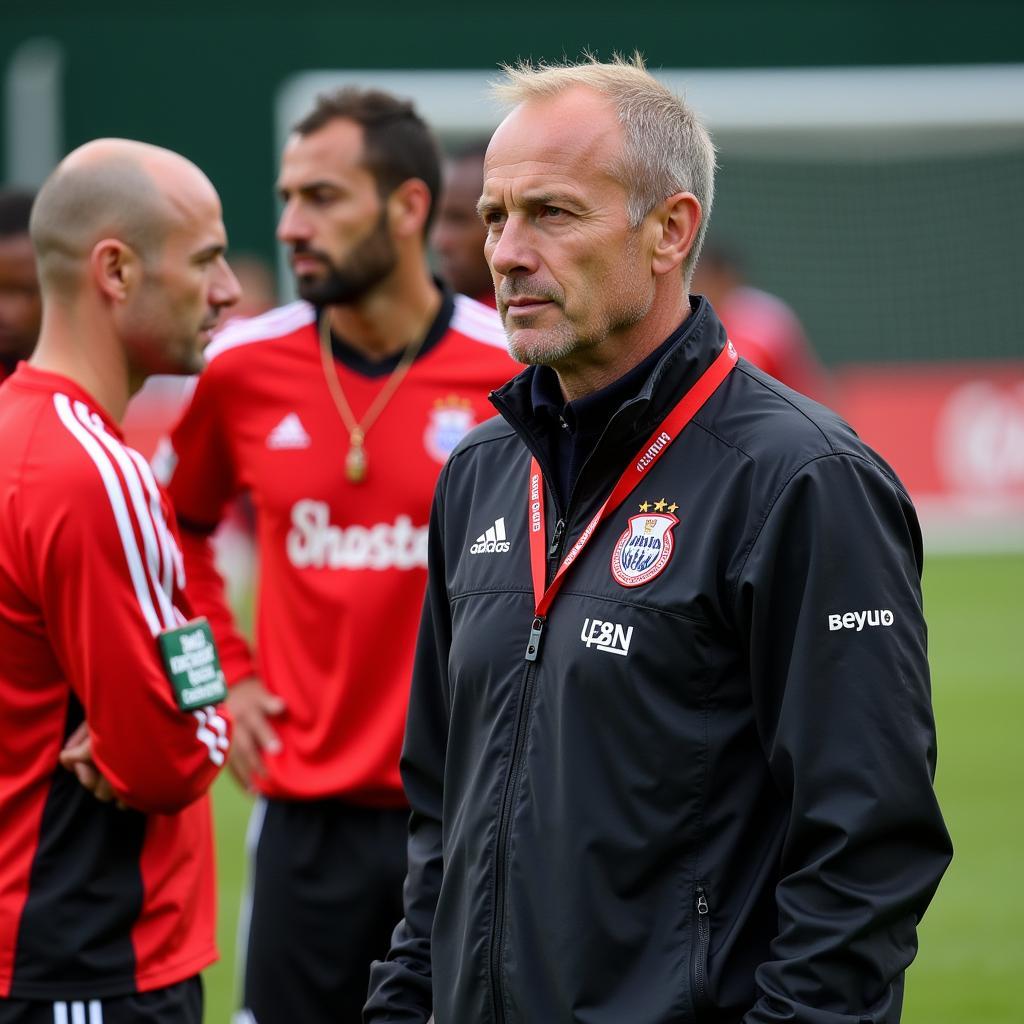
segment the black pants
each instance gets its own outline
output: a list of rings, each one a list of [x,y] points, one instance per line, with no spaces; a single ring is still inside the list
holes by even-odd
[[[149,992],[101,999],[38,1001],[0,999],[0,1024],[203,1024],[203,993],[201,979],[196,976],[179,983]]]
[[[337,800],[303,801],[261,800],[255,806],[250,831],[251,907],[247,939],[242,936],[245,951],[244,1010],[239,1019],[264,1024],[358,1024],[366,998],[370,962],[388,954],[391,933],[403,915],[401,896],[406,869],[407,810],[363,808]]]

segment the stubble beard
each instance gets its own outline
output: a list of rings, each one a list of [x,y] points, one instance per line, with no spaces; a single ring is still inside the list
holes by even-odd
[[[599,322],[578,328],[567,318],[547,328],[534,327],[528,322],[519,324],[511,333],[506,322],[506,331],[510,355],[519,362],[529,365],[546,365],[556,368],[589,349],[601,345],[610,335],[633,327],[646,317],[653,303],[653,294],[632,294],[611,309],[606,311]],[[559,302],[559,307],[564,312],[564,306]]]
[[[629,237],[622,261],[594,291],[619,296],[618,303],[603,311],[597,322],[574,324],[567,314],[564,291],[559,287],[538,287],[527,278],[508,278],[498,290],[499,303],[508,341],[510,356],[526,365],[546,365],[555,368],[569,364],[581,353],[601,345],[610,335],[626,330],[640,323],[649,313],[654,301],[653,291],[639,288],[630,267],[640,238],[634,231]],[[528,318],[510,332],[507,320],[507,300],[518,295],[525,295],[548,299],[557,305],[564,318],[549,328],[534,327]]]
[[[529,296],[546,300],[558,307],[565,318],[564,295],[561,289],[553,285],[543,286],[526,278],[506,278],[496,293],[502,322],[508,341],[509,354],[516,360],[527,365],[551,365],[572,355],[581,343],[571,322],[566,318],[549,327],[535,326],[540,317],[517,318],[515,325],[509,323],[509,300],[519,296]]]
[[[528,365],[554,365],[570,357],[582,347],[586,347],[586,342],[580,339],[566,320],[552,327],[545,329],[531,328],[528,324],[519,326],[511,333],[507,332],[509,352],[513,359]]]
[[[153,373],[177,376],[190,376],[201,372],[206,366],[204,351],[208,340],[202,335],[202,325],[186,339],[184,335],[178,344],[163,353],[161,359],[162,365],[151,371]]]
[[[203,334],[203,328],[211,326],[211,310],[207,309],[198,321],[183,322],[183,314],[177,309],[174,294],[158,275],[151,275],[144,281],[143,286],[135,297],[125,322],[122,340],[133,377],[141,381],[153,375],[190,376],[200,372],[205,366],[204,348],[208,340]]]

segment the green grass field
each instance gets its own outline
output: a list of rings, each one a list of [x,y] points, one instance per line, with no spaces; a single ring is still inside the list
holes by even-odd
[[[1024,555],[932,557],[926,566],[925,589],[939,746],[938,791],[956,849],[955,858],[920,929],[921,953],[908,975],[904,1024],[1018,1024],[1022,1019],[1021,998],[1024,950],[1020,935],[1024,916],[1024,898],[1015,867],[1024,849],[1024,760],[1019,753],[1024,725],[1024,659],[1013,647],[1014,632],[1024,627]],[[225,776],[215,790],[220,887],[220,944],[223,960],[206,974],[208,1024],[227,1024],[233,1004],[235,927],[243,880],[243,845],[249,802]]]

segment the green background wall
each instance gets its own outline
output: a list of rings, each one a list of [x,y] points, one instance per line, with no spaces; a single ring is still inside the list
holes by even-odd
[[[61,0],[26,3],[0,0],[0,71],[25,39],[48,36],[64,48],[64,124],[67,149],[99,134],[141,138],[179,150],[205,168],[223,195],[232,248],[273,255],[275,146],[272,134],[272,100],[282,81],[299,70],[333,68],[486,68],[519,56],[556,58],[588,47],[602,55],[639,47],[652,67],[769,67],[1024,62],[1024,4],[1005,2],[748,2],[581,4],[522,2],[497,4],[345,3],[194,2],[122,4]],[[839,317],[828,290],[834,281],[862,291],[850,274],[872,259],[869,233],[838,261],[833,275],[809,275],[799,259],[779,258],[779,229],[793,252],[814,248],[808,258],[819,267],[829,238],[805,213],[786,214],[785,188],[795,196],[820,189],[818,178],[785,173],[785,167],[723,161],[721,200],[713,222],[731,236],[749,236],[750,267],[758,281],[785,294],[802,314],[828,362],[893,356],[892,342],[847,312]],[[966,320],[935,346],[935,331],[913,335],[897,355],[958,355]],[[979,355],[1012,355],[1021,349],[1022,323],[1001,312],[994,343],[983,340]],[[994,226],[1006,234],[996,247],[994,274],[1017,273],[1002,254],[1016,252],[1018,206],[1007,222],[997,206]],[[938,262],[929,279],[939,301],[959,277],[952,266],[945,277]],[[1019,177],[1024,171],[1024,156],[1018,151],[1001,174]],[[774,176],[781,181],[762,198],[755,187]],[[909,265],[898,242],[893,266]],[[980,260],[990,244],[971,240]],[[757,225],[750,221],[751,210],[768,213]],[[874,283],[892,278],[884,264]]]

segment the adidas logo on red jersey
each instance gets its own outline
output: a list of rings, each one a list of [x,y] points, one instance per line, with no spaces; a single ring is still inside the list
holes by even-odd
[[[269,449],[275,450],[308,448],[311,442],[310,438],[297,414],[293,412],[286,415],[267,436],[266,444]]]

